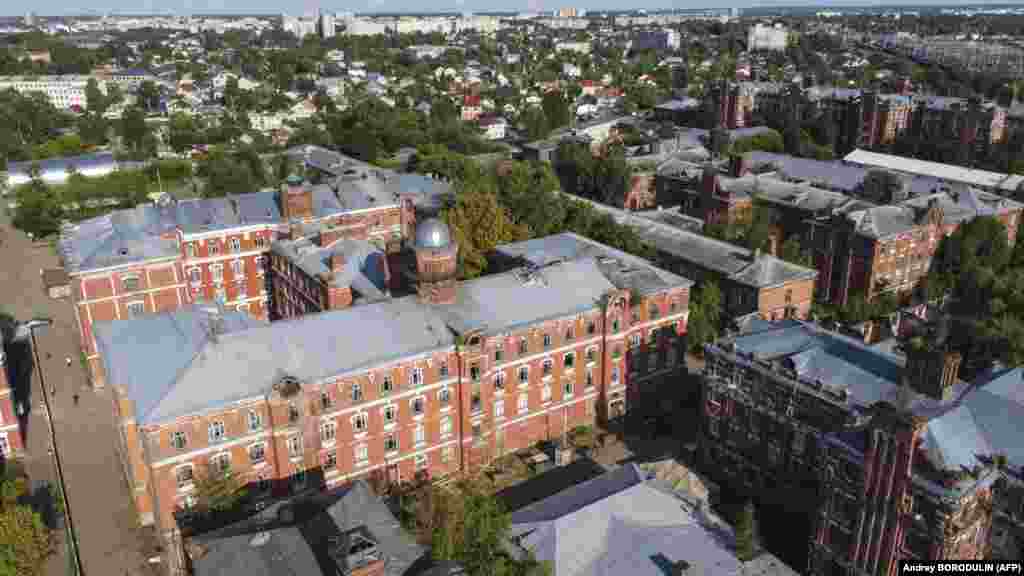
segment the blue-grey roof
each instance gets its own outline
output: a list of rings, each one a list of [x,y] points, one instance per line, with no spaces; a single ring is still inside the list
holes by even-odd
[[[93,177],[106,175],[120,168],[143,167],[145,163],[133,162],[119,163],[111,152],[94,153],[32,161],[14,162],[9,163],[7,169],[7,186],[15,186],[30,182],[32,167],[38,164],[40,177],[45,183],[56,184],[65,182],[70,175],[69,170],[73,167],[80,175]]]
[[[364,481],[357,481],[338,490],[307,498],[275,504],[248,520],[194,538],[193,542],[200,544],[204,551],[192,560],[196,576],[279,576],[283,575],[332,576],[341,573],[329,561],[338,540],[344,541],[353,534],[368,536],[376,546],[379,558],[384,560],[384,576],[418,576],[426,573],[432,563],[425,556],[429,553],[417,544],[401,527],[384,502],[378,498]],[[282,510],[287,507],[295,512],[292,522],[282,520]]]
[[[594,258],[603,274],[616,288],[633,290],[640,294],[646,294],[678,287],[689,287],[693,284],[690,280],[654,266],[645,260],[599,243],[571,232],[559,234],[500,246],[495,249],[497,253],[506,257],[518,257],[535,266],[544,266],[556,261],[575,260],[586,258]]]
[[[449,246],[451,242],[448,226],[441,220],[434,218],[430,218],[418,224],[416,228],[415,237],[415,245],[419,248],[444,248]]]
[[[978,456],[1005,455],[1013,468],[1024,468],[1024,430],[1019,426],[1024,420],[1024,368],[1018,367],[984,375],[952,410],[928,423],[924,445],[931,462],[940,469],[958,470],[962,467],[972,468],[978,465]]]
[[[691,503],[646,480],[642,471],[632,463],[603,475],[573,487],[512,513],[511,533],[521,547],[531,550],[538,560],[551,562],[557,576],[661,576],[665,574],[666,564],[684,561],[695,567],[698,573],[718,575],[755,574],[796,575],[793,571],[768,554],[745,566],[733,553],[734,538],[730,529],[720,521],[695,510]]]
[[[162,422],[220,407],[225,404],[266,394],[281,377],[292,376],[302,382],[317,382],[430,352],[448,349],[455,344],[455,334],[476,330],[496,334],[550,319],[569,317],[597,308],[600,297],[614,288],[593,259],[587,258],[528,271],[519,269],[458,284],[456,302],[448,305],[424,304],[415,296],[370,303],[342,310],[304,316],[268,325],[254,321],[232,325],[214,338],[209,337],[208,320],[191,308],[179,313],[172,312],[97,325],[97,336],[110,385],[125,387],[136,406],[136,419],[141,423]],[[508,302],[529,302],[530,306],[509,306]]]
[[[117,211],[85,221],[63,230],[61,235],[60,246],[65,268],[70,273],[177,256],[179,252],[176,236],[166,237],[174,232],[177,222],[177,217],[173,206],[158,206],[154,204],[144,204],[131,209]]]
[[[211,334],[220,333],[214,338],[224,338],[234,333],[266,325],[243,312],[228,311],[212,313],[210,307],[196,304],[175,311],[145,315],[128,320],[95,323],[93,329],[98,351],[104,362],[105,376],[108,383],[125,389],[127,396],[134,401],[137,422],[147,423],[163,409],[168,398],[175,390],[177,375],[191,365],[202,350],[210,344]]]
[[[320,278],[329,274],[334,285],[340,287],[349,286],[363,301],[376,301],[388,296],[387,278],[388,272],[385,254],[378,248],[366,240],[340,239],[326,246],[319,246],[309,239],[304,238],[291,241],[281,241],[273,243],[271,248],[274,253],[285,257],[311,277]],[[340,269],[332,272],[330,266],[331,259],[335,254],[344,257],[344,266]]]
[[[905,405],[908,410],[921,417],[935,417],[949,409],[969,386],[963,382],[955,383],[952,395],[953,400],[943,401],[907,390],[901,385],[904,372],[905,359],[867,345],[860,341],[822,328],[813,324],[793,320],[774,324],[772,328],[737,336],[731,340],[737,352],[750,358],[783,363],[794,370],[802,382],[820,382],[823,390],[846,391],[846,405],[855,410],[862,410],[882,401],[895,406]]]

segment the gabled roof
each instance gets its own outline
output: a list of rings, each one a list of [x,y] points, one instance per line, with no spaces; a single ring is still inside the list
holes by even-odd
[[[203,550],[192,559],[195,576],[277,576],[288,574],[307,576],[335,576],[338,572],[331,554],[338,545],[357,535],[375,544],[378,557],[384,560],[384,576],[423,576],[433,568],[428,551],[418,545],[403,530],[384,502],[378,498],[364,481],[357,481],[332,492],[275,504],[250,519],[191,539]]]

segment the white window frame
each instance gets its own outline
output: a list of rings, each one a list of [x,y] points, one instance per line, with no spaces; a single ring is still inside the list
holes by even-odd
[[[224,441],[226,438],[226,429],[223,422],[224,421],[216,420],[209,423],[208,428],[208,439],[210,443],[218,443]]]
[[[236,237],[230,237],[229,240],[229,250],[233,253],[237,253],[241,251],[241,245],[240,238]]]
[[[414,430],[414,445],[418,447],[426,444],[426,427],[422,424],[417,424]]]
[[[418,418],[423,417],[426,413],[426,395],[419,395],[421,396],[416,396],[410,399],[410,408],[412,412],[413,418]],[[417,402],[419,402],[419,408],[417,411]]]
[[[642,335],[639,333],[635,333],[630,336],[630,348],[639,348],[643,343],[642,339]]]
[[[517,371],[517,375],[519,382],[519,387],[524,387],[529,385],[529,374],[530,370],[528,365],[523,365],[518,367]]]
[[[352,382],[350,388],[350,397],[353,402],[361,402],[364,398],[362,387],[360,382]]]
[[[247,450],[247,452],[249,459],[252,464],[260,464],[266,462],[266,446],[264,442],[259,442],[250,445]],[[254,450],[258,449],[260,455],[259,459],[253,459]]]
[[[223,265],[219,263],[215,263],[210,266],[211,276],[214,282],[221,282],[223,279]]]
[[[551,401],[552,397],[552,390],[550,384],[545,384],[542,389],[542,402],[547,402]]]
[[[129,317],[136,317],[140,315],[145,314],[146,311],[145,300],[134,300],[126,303],[126,307]]]
[[[529,398],[527,393],[521,393],[518,398],[517,409],[517,413],[523,413],[529,411]]]
[[[392,393],[394,390],[394,384],[393,379],[391,375],[384,375],[381,382],[380,389],[380,393],[383,395]]]
[[[420,367],[415,367],[410,370],[409,375],[409,380],[410,386],[417,387],[423,385],[424,380],[423,377],[423,369]]]
[[[357,412],[350,417],[350,422],[352,427],[353,433],[358,435],[368,433],[368,412]],[[361,427],[358,423],[361,422]]]
[[[266,247],[266,238],[261,235],[254,235],[254,244],[255,248],[261,250]]]
[[[390,426],[396,424],[398,420],[398,404],[387,404],[380,409],[385,426]],[[389,412],[391,415],[390,419],[388,416]]]
[[[438,390],[437,396],[439,404],[441,405],[442,409],[450,407],[451,399],[451,392],[449,388],[445,387]]]
[[[215,239],[211,239],[207,241],[208,255],[212,257],[213,256],[220,256],[220,247],[219,242]]]
[[[211,457],[209,462],[209,466],[215,469],[217,474],[225,474],[231,470],[231,452],[221,452]],[[226,465],[222,464],[226,461]]]
[[[191,490],[194,487],[195,473],[193,464],[189,463],[186,463],[175,467],[175,477],[177,489],[179,492]],[[185,469],[189,470],[189,477],[187,481],[183,483],[180,475],[180,471]]]
[[[302,436],[297,434],[288,437],[286,443],[289,456],[292,459],[302,458],[303,453]]]
[[[398,434],[390,433],[384,436],[384,449],[386,454],[394,454],[400,452],[400,446]],[[394,445],[389,449],[388,447],[389,443]]]
[[[262,415],[258,411],[253,409],[249,411],[247,423],[249,431],[257,431],[262,429]]]
[[[553,377],[554,373],[554,364],[553,359],[549,357],[550,358],[545,358],[542,362],[542,379],[549,379]]]
[[[137,291],[141,289],[141,276],[136,273],[122,275],[120,279],[121,283],[122,291],[127,292],[133,292]],[[129,288],[127,284],[130,281],[134,281],[136,284],[134,288]]]
[[[336,450],[332,448],[326,451],[326,456],[324,460],[324,468],[329,470],[332,469],[337,469],[337,454]]]
[[[504,399],[500,398],[495,400],[494,401],[494,419],[500,419],[504,418]]]
[[[202,271],[200,267],[190,267],[187,272],[189,280],[192,284],[200,284],[202,281]],[[195,277],[192,277],[194,273]]]
[[[452,433],[452,419],[450,416],[446,416],[441,419],[440,424],[440,434],[442,438],[448,438]]]
[[[332,420],[328,420],[321,423],[320,428],[320,434],[321,442],[325,445],[332,445],[336,442],[337,432],[337,428],[336,423]]]
[[[361,464],[365,465],[369,461],[368,446],[365,444],[360,444],[355,446],[354,451],[354,459],[357,465]]]
[[[244,276],[244,261],[240,259],[236,259],[231,262],[231,266],[232,274],[235,279],[239,279],[240,276]]]

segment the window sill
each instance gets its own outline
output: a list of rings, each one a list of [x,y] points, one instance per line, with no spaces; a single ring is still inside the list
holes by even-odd
[[[355,466],[358,468],[365,467],[369,465],[369,460],[367,459],[365,460],[360,460],[355,463]]]
[[[353,438],[357,440],[365,439],[368,435],[368,432],[364,431],[362,432],[358,432],[353,435]]]
[[[393,458],[398,456],[399,454],[399,450],[395,449],[397,450],[387,451],[385,453],[385,457],[388,458]]]
[[[297,455],[293,456],[288,457],[292,463],[298,463],[302,461],[303,459],[302,455]]]
[[[542,381],[546,381],[544,382],[551,381],[553,378],[553,374],[549,374],[542,376]]]
[[[394,429],[398,423],[394,422],[388,422],[390,423],[385,423],[382,428],[386,431],[390,431]]]
[[[336,446],[336,439],[331,439],[333,440],[322,440],[322,448],[332,448]]]
[[[505,417],[502,413],[502,415],[495,415],[494,420],[497,421],[502,421],[506,418]]]

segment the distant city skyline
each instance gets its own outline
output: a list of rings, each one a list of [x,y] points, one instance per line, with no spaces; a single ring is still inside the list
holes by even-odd
[[[304,0],[300,4],[271,0],[144,0],[102,0],[97,4],[74,6],[65,0],[7,0],[2,9],[2,16],[23,16],[31,11],[39,16],[67,16],[103,14],[150,15],[264,14],[268,15],[284,13],[300,15],[321,10],[328,12],[401,12],[424,13],[477,11],[530,12],[549,12],[564,7],[574,7],[591,12],[623,10],[622,4],[611,0],[597,0],[587,4],[549,0],[447,0],[442,4],[412,0],[389,2],[382,0],[360,0],[348,3],[333,3]],[[941,1],[927,0],[923,1],[905,0],[898,2],[875,4],[861,0],[826,0],[822,1],[766,0],[756,3],[740,0],[722,3],[710,3],[706,0],[693,0],[678,2],[671,0],[651,0],[650,4],[639,8],[650,10],[714,8],[793,7],[819,6],[823,9],[881,6],[906,7],[940,6],[944,7],[977,6],[982,4],[963,4],[955,0]],[[1019,5],[1019,3],[999,2],[987,6]]]

